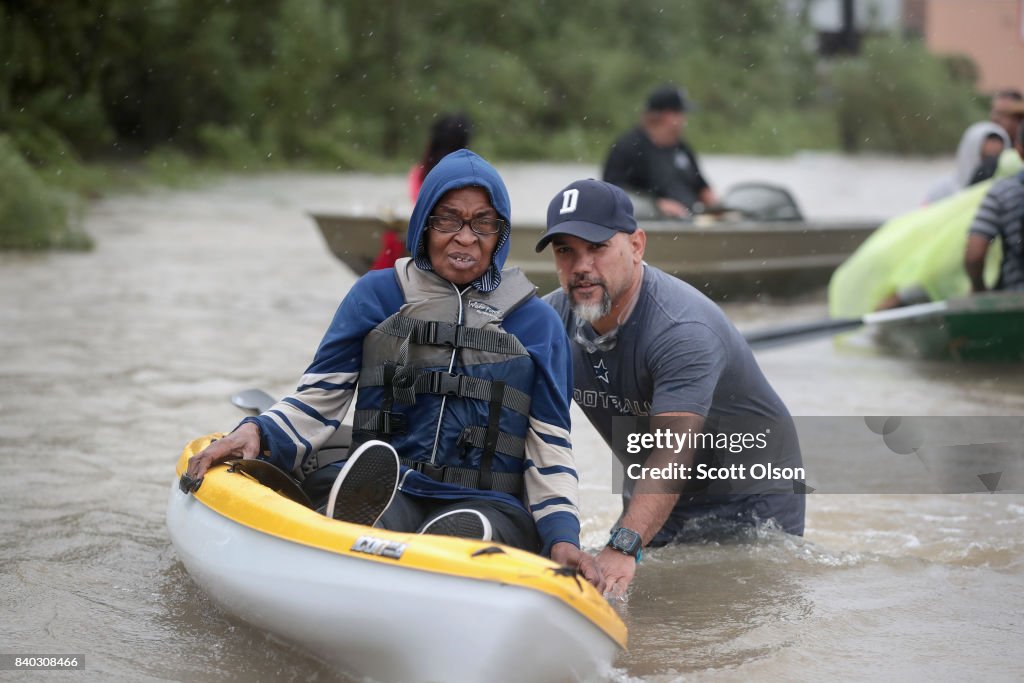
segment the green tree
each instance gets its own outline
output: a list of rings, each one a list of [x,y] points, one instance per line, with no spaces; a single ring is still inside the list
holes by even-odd
[[[702,152],[787,152],[804,147],[835,147],[840,126],[848,147],[911,152],[945,151],[977,110],[964,63],[952,68],[917,45],[869,41],[864,54],[823,71],[809,44],[810,29],[776,0],[685,0],[667,5],[660,0],[512,3],[502,0],[411,2],[399,0],[252,0],[242,3],[201,0],[83,0],[57,5],[47,0],[21,0],[0,5],[0,123],[32,164],[56,164],[170,148],[247,167],[279,162],[350,168],[417,158],[429,125],[441,113],[464,110],[476,124],[475,148],[497,157],[600,159],[612,138],[635,121],[649,89],[664,82],[685,85],[701,108],[691,119],[691,136]]]
[[[972,70],[964,68],[961,59],[949,61],[935,58],[919,43],[904,43],[892,38],[877,38],[866,42],[861,55],[841,61],[832,73],[843,148],[848,151],[873,150],[901,153],[947,153],[955,147],[964,129],[971,123],[983,117],[984,107],[975,94]]]

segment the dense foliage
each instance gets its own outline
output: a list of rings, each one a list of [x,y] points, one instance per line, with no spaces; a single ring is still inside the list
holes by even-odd
[[[476,123],[478,148],[504,158],[600,159],[610,138],[633,121],[649,88],[669,80],[685,84],[702,108],[691,118],[692,134],[704,151],[782,153],[802,148],[836,148],[840,122],[849,143],[906,152],[947,150],[974,115],[969,83],[951,82],[940,62],[919,48],[879,51],[836,69],[836,86],[822,82],[809,30],[775,0],[686,1],[666,4],[659,0],[511,3],[504,0],[416,3],[393,0],[251,0],[241,3],[200,0],[96,0],[71,3],[24,0],[0,8],[0,124],[32,162],[56,161],[79,155],[90,159],[169,146],[247,166],[290,159],[343,168],[418,156],[429,120],[443,111],[465,110]],[[919,133],[900,129],[902,120],[914,120]],[[879,136],[876,126],[894,133]]]
[[[0,135],[0,248],[9,249],[68,248],[87,248],[92,245],[87,236],[69,226],[67,219],[69,201],[50,187],[31,168],[5,136]]]
[[[892,38],[880,38],[867,41],[860,56],[848,59],[836,65],[830,80],[833,85],[838,103],[837,112],[842,148],[848,151],[867,149],[906,154],[951,154],[968,124],[987,116],[987,103],[972,94],[976,74],[972,63],[956,58],[937,58],[929,54],[920,43],[904,43]]]

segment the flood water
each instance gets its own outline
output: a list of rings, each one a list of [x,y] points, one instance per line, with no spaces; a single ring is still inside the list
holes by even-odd
[[[388,205],[403,199],[404,178],[361,175],[276,175],[223,179],[203,188],[108,198],[91,206],[85,222],[98,247],[87,254],[0,254],[0,652],[85,655],[85,673],[36,675],[39,680],[339,681],[327,666],[220,611],[191,580],[170,545],[163,518],[175,460],[188,439],[232,427],[240,416],[226,399],[234,391],[255,385],[276,394],[291,391],[355,275],[331,257],[304,210]],[[1000,494],[810,495],[804,539],[765,535],[753,543],[665,548],[646,555],[628,601],[618,606],[630,630],[631,649],[616,661],[617,681],[894,679],[921,680],[1020,680],[1024,631],[1024,495]],[[954,416],[1024,415],[1024,374],[1019,366],[973,366],[909,361],[881,354],[862,333],[759,351],[758,361],[795,416],[925,415]],[[763,178],[789,185],[810,217],[882,217],[914,207],[945,166],[930,162],[810,156],[779,160],[709,157],[706,172],[718,185]],[[584,543],[599,548],[618,513],[607,449],[577,411],[572,432],[583,486]],[[588,166],[520,165],[500,168],[510,185],[515,215],[541,217],[549,198],[567,182],[599,172]],[[818,292],[795,302],[732,304],[725,310],[743,329],[824,317],[824,296]]]

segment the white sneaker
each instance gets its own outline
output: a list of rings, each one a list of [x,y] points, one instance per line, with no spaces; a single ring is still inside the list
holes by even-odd
[[[472,509],[457,509],[445,513],[436,517],[425,524],[420,533],[450,536],[477,539],[488,541],[492,540],[492,525],[486,516],[478,510]]]
[[[377,440],[371,440],[360,445],[349,457],[339,472],[332,486],[325,510],[327,516],[350,523],[372,526],[377,522],[391,503],[396,493],[400,465],[398,455],[390,444]]]

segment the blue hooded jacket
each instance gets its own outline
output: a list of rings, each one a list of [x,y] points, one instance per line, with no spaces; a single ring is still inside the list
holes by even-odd
[[[501,323],[505,331],[516,336],[526,349],[529,357],[464,369],[487,379],[501,379],[531,395],[529,416],[502,414],[502,430],[521,434],[528,447],[523,461],[495,458],[494,471],[523,471],[526,485],[526,503],[506,493],[466,488],[436,481],[414,470],[404,470],[400,488],[404,494],[445,500],[488,499],[528,508],[534,517],[545,555],[556,541],[579,545],[578,478],[571,453],[569,406],[572,394],[572,362],[568,339],[556,312],[534,295],[508,314]],[[297,469],[305,456],[316,452],[336,429],[351,403],[361,370],[364,338],[403,306],[405,298],[393,268],[368,272],[347,293],[296,391],[262,415],[244,420],[257,423],[271,461],[287,470]],[[507,190],[494,168],[475,153],[461,149],[443,158],[426,177],[409,224],[407,245],[419,270],[432,271],[425,247],[426,219],[446,192],[465,187],[484,188],[500,217],[510,223],[510,205]],[[409,419],[408,433],[392,438],[401,458],[428,460],[441,413],[441,453],[452,454],[462,424],[479,424],[479,405],[462,399],[441,404],[440,397],[427,395],[402,409]],[[501,267],[508,255],[510,231],[508,226],[499,237],[489,269],[471,285],[480,292],[491,293],[501,285]],[[359,387],[356,409],[378,408],[381,396],[379,387]]]
[[[501,281],[501,271],[507,258],[510,246],[511,216],[510,202],[506,187],[495,169],[481,157],[465,148],[446,155],[425,178],[416,204],[410,219],[406,246],[409,253],[414,255],[416,266],[423,270],[432,271],[424,239],[427,218],[443,195],[449,191],[472,186],[480,187],[488,193],[492,206],[506,223],[506,227],[499,236],[490,269],[472,284],[480,291],[489,292],[497,288]]]

